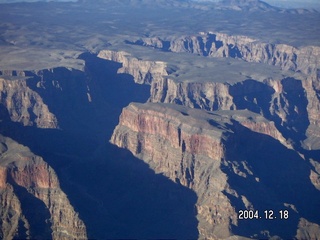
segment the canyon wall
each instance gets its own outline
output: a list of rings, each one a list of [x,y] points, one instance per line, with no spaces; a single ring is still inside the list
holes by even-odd
[[[151,84],[150,102],[158,102],[179,104],[193,108],[198,108],[212,111],[219,110],[237,110],[246,109],[261,114],[266,118],[275,122],[277,128],[285,137],[289,141],[297,147],[302,147],[306,149],[319,149],[319,131],[317,127],[320,123],[318,117],[320,113],[319,77],[318,68],[319,49],[315,47],[306,47],[298,49],[291,46],[262,43],[254,39],[242,36],[232,36],[216,33],[202,33],[198,36],[184,37],[168,40],[162,40],[158,38],[144,38],[131,43],[160,49],[165,51],[180,52],[188,52],[209,57],[223,57],[238,58],[250,62],[258,62],[271,65],[278,66],[282,69],[291,73],[290,77],[284,75],[278,78],[266,78],[262,81],[249,77],[243,82],[229,83],[227,78],[225,82],[215,82],[212,75],[212,80],[204,81],[196,78],[189,81],[174,80],[171,76],[175,72],[162,62],[139,60],[123,52],[105,51],[100,52],[99,56],[109,60],[121,62],[123,66],[121,71],[131,74],[138,83]]]
[[[134,155],[148,163],[154,171],[163,173],[173,181],[183,185],[189,187],[197,192],[201,187],[201,192],[197,193],[198,197],[197,208],[199,224],[198,228],[200,236],[216,236],[222,238],[229,236],[230,232],[228,228],[231,221],[236,223],[235,211],[227,197],[222,192],[226,187],[226,175],[219,169],[220,161],[224,152],[221,140],[222,130],[212,128],[208,122],[189,121],[182,124],[180,119],[188,117],[189,113],[184,111],[179,112],[174,111],[169,108],[164,109],[161,105],[152,104],[146,105],[130,104],[121,115],[119,124],[115,130],[110,142],[120,147],[130,150]],[[200,124],[206,126],[201,128]],[[148,109],[147,106],[153,106]],[[217,181],[213,180],[216,177]]]
[[[99,58],[95,55],[87,53],[82,56],[86,62],[86,67],[83,71],[62,67],[50,69],[17,71],[1,70],[0,113],[0,132],[3,136],[3,153],[0,157],[0,185],[1,189],[0,198],[1,204],[0,209],[1,229],[0,238],[71,239],[104,238],[125,236],[130,237],[130,233],[118,231],[111,226],[116,226],[121,229],[123,222],[116,222],[110,224],[114,219],[105,213],[111,208],[118,210],[124,203],[117,204],[115,199],[110,203],[107,199],[110,194],[107,188],[104,194],[106,205],[96,218],[94,210],[101,211],[102,206],[93,207],[90,205],[102,202],[99,188],[106,188],[106,183],[101,181],[99,186],[94,186],[91,175],[99,165],[105,157],[100,152],[106,138],[110,137],[123,107],[133,100],[138,101],[146,101],[149,96],[149,86],[136,84],[132,81],[132,77],[126,74],[117,74],[120,64]],[[79,178],[78,174],[82,171],[85,176],[86,182],[78,183]],[[143,228],[138,228],[139,224],[133,225],[127,224],[129,229],[137,229],[143,234]],[[129,214],[119,214],[126,221],[130,221]],[[117,177],[115,172],[107,177],[112,180]],[[19,149],[24,149],[23,145],[29,147],[21,153]],[[196,237],[196,227],[188,232],[194,231]],[[93,162],[87,161],[91,158],[95,158]],[[154,228],[150,226],[149,235]],[[84,161],[88,166],[83,168]],[[90,174],[86,171],[90,168]],[[81,218],[76,211],[80,212]],[[90,195],[86,189],[91,191]]]
[[[271,184],[263,174],[253,167],[255,164],[250,163],[250,155],[245,148],[241,148],[242,143],[237,140],[237,134],[241,134],[245,138],[254,136],[254,141],[260,139],[256,146],[258,153],[260,148],[270,148],[265,146],[269,141],[274,143],[279,152],[290,152],[289,147],[281,133],[277,130],[274,124],[261,116],[246,110],[242,111],[223,111],[207,112],[176,105],[155,103],[139,104],[134,103],[123,109],[120,119],[119,124],[114,131],[111,142],[119,147],[130,150],[134,155],[148,163],[150,167],[158,173],[162,173],[173,181],[194,190],[198,196],[197,207],[198,228],[201,238],[208,239],[221,239],[237,233],[239,228],[247,228],[251,225],[242,226],[237,217],[238,209],[234,203],[234,198],[238,199],[237,203],[249,208],[255,205],[259,209],[259,203],[263,199],[258,199],[250,194],[241,194],[241,190],[233,181],[233,176],[245,179],[246,184],[253,184],[253,191],[262,192],[265,184]],[[308,166],[309,175],[303,177],[308,179],[309,183],[308,188],[312,190],[310,178],[311,174],[311,166]],[[294,192],[282,189],[275,193],[280,195],[283,190],[291,196]],[[281,231],[274,226],[270,232]],[[262,162],[271,160],[260,156]],[[236,160],[238,152],[243,158]],[[295,204],[299,206],[303,203],[299,200]],[[278,202],[273,199],[275,206]],[[291,170],[288,174],[294,174]],[[293,222],[297,226],[299,222]],[[263,222],[259,228],[263,228]],[[281,159],[288,164],[287,160]]]
[[[12,121],[21,123],[25,126],[36,126],[40,128],[57,128],[57,120],[55,116],[49,110],[47,105],[43,101],[43,100],[39,94],[35,92],[27,86],[26,79],[15,79],[11,80],[9,79],[5,79],[0,77],[0,101],[2,105],[6,108],[9,114]]]
[[[258,62],[278,66],[285,70],[300,71],[306,74],[311,74],[317,71],[320,68],[318,60],[320,55],[320,47],[309,46],[298,48],[284,44],[266,43],[262,42],[257,39],[253,39],[246,36],[231,36],[226,34],[210,32],[206,33],[203,32],[198,35],[190,36],[183,36],[170,39],[162,39],[158,37],[148,38],[142,38],[131,43],[134,44],[157,48],[165,51],[180,52],[186,52],[209,57],[225,57],[238,58],[250,62]]]
[[[256,81],[251,79],[241,82],[233,84],[227,83],[203,82],[185,82],[175,81],[168,77],[160,80],[152,82],[150,102],[159,102],[179,104],[193,108],[197,108],[211,111],[220,110],[239,110],[246,109],[260,114],[271,121],[274,121],[279,131],[282,132],[286,139],[289,139],[299,145],[301,141],[305,141],[305,149],[319,149],[319,141],[312,141],[318,139],[319,133],[316,127],[320,124],[318,117],[320,113],[320,102],[318,90],[314,87],[314,82],[320,82],[313,77],[303,80],[291,78],[277,79],[267,79],[263,82]]]
[[[92,99],[92,95],[89,83],[89,78],[86,72],[74,69],[70,69],[65,67],[57,67],[57,68],[28,71],[2,70],[0,77],[0,103],[6,110],[12,122],[20,123],[24,126],[30,126],[45,129],[58,129],[65,128],[65,121],[71,122],[75,120],[70,109],[87,109]]]
[[[101,132],[100,126],[92,119],[109,119],[114,112],[115,96],[110,94],[111,101],[106,101],[105,95],[115,92],[119,101],[124,97],[119,94],[124,85],[112,90],[108,83],[101,84],[107,71],[115,71],[111,78],[120,73],[132,75],[136,83],[151,85],[149,104],[132,104],[123,110],[119,123],[110,141],[119,147],[127,149],[140,159],[146,162],[158,173],[162,173],[176,183],[191,189],[197,194],[198,200],[196,206],[200,237],[208,239],[221,239],[232,235],[266,237],[280,235],[285,222],[264,227],[265,222],[243,223],[237,219],[238,209],[259,209],[264,199],[255,197],[251,190],[244,190],[246,185],[253,185],[261,196],[271,191],[269,202],[275,202],[274,208],[298,209],[307,214],[294,213],[289,225],[292,229],[299,229],[298,234],[288,231],[288,235],[302,239],[318,227],[318,219],[310,215],[300,198],[296,199],[294,194],[285,189],[284,184],[288,184],[296,191],[294,184],[307,189],[316,201],[318,194],[313,188],[319,189],[319,176],[318,163],[305,157],[306,163],[291,151],[298,150],[302,147],[306,150],[316,150],[320,148],[320,132],[319,128],[320,98],[319,74],[316,70],[317,50],[307,48],[298,50],[287,46],[266,46],[263,51],[253,49],[261,47],[255,40],[243,37],[213,36],[207,34],[200,40],[192,37],[188,40],[175,40],[168,43],[155,39],[140,44],[175,52],[190,52],[209,57],[228,57],[241,58],[250,62],[261,62],[278,66],[285,70],[300,71],[309,75],[304,78],[285,77],[277,79],[268,78],[263,81],[252,79],[230,83],[210,81],[176,81],[170,75],[175,72],[165,62],[142,60],[126,53],[107,50],[101,51],[98,56],[101,61],[109,60],[116,65],[109,70],[104,63],[95,68],[82,71],[64,68],[46,69],[38,71],[2,71],[0,82],[0,99],[6,113],[13,122],[36,128],[62,129],[76,127],[83,130],[88,126]],[[1,203],[4,207],[1,211],[3,236],[44,237],[59,239],[86,238],[86,229],[59,186],[59,182],[52,168],[40,158],[21,155],[22,159],[9,165],[4,161],[0,170]],[[291,155],[295,162],[294,170],[304,169],[296,181],[289,182],[280,177],[275,162],[268,168],[267,160],[275,156],[260,157],[261,153],[275,151],[267,145],[272,146],[284,156]],[[33,219],[40,219],[25,210],[25,202],[30,202],[40,209],[42,225],[37,228]],[[261,159],[275,180],[271,182],[254,160]],[[243,228],[264,230],[271,229],[270,233],[242,232]],[[271,186],[278,183],[274,181],[285,182],[274,193]],[[140,95],[132,89],[126,98],[125,105],[131,96]],[[287,193],[296,202],[288,204],[290,199],[282,196],[281,192]],[[244,153],[244,149],[254,152],[255,159]],[[286,175],[289,180],[294,177],[290,167]],[[289,159],[281,159],[284,166],[290,166]],[[111,110],[101,115],[102,108]],[[308,200],[307,204],[315,207],[314,202]],[[258,150],[250,148],[250,144],[257,146]],[[240,139],[236,134],[248,136]],[[268,191],[264,189],[264,184],[268,185]],[[3,140],[5,150],[7,143]],[[305,187],[302,183],[311,184]]]
[[[121,51],[103,50],[99,52],[98,57],[104,59],[116,62],[122,63],[122,67],[118,71],[118,73],[125,73],[129,74],[133,76],[136,83],[143,84],[151,84],[153,81],[161,79],[161,77],[167,75],[166,67],[166,63],[159,61],[150,61],[142,60],[130,55],[131,54]]]
[[[71,205],[65,193],[60,189],[60,185],[57,177],[53,169],[40,157],[35,155],[27,148],[6,137],[0,136],[1,143],[0,166],[1,180],[0,184],[1,198],[1,229],[0,234],[3,239],[20,238],[34,238],[41,239],[45,238],[60,239],[86,239],[86,228],[82,221]]]

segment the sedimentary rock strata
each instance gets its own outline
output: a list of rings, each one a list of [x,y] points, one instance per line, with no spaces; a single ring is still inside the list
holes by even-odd
[[[219,3],[163,0],[153,1],[83,1],[60,3],[2,4],[0,10],[0,238],[61,239],[159,238],[204,239],[246,238],[265,239],[317,239],[320,229],[319,207],[320,173],[320,136],[319,25],[319,14],[315,11],[276,8],[257,0],[230,0]],[[243,220],[243,211],[259,214]]]
[[[134,155],[148,163],[156,172],[162,173],[174,181],[194,190],[198,197],[197,208],[199,224],[198,228],[202,237],[215,239],[224,238],[237,232],[238,221],[237,216],[237,209],[232,204],[233,197],[242,199],[241,203],[249,208],[254,205],[258,208],[258,202],[262,201],[249,196],[248,199],[241,195],[241,190],[232,182],[232,173],[248,182],[254,181],[256,185],[256,191],[261,192],[264,184],[269,184],[254,166],[249,160],[244,160],[252,154],[241,148],[241,144],[236,136],[240,134],[244,137],[250,137],[252,131],[252,136],[261,135],[268,136],[275,140],[269,140],[268,137],[256,145],[257,151],[270,141],[278,142],[280,152],[290,151],[285,140],[274,124],[261,116],[248,111],[224,111],[206,112],[175,105],[147,103],[149,104],[130,104],[121,114],[119,124],[116,128],[110,141],[120,147],[130,150]],[[242,160],[234,161],[238,152]],[[225,168],[230,169],[231,173],[226,174]],[[274,225],[272,232],[278,232]],[[292,171],[286,174],[294,174]],[[276,191],[276,195],[281,193]],[[302,203],[297,201],[297,205]]]
[[[0,235],[2,239],[21,238],[39,238],[66,239],[87,239],[86,228],[82,221],[71,205],[66,195],[60,188],[59,180],[53,169],[40,157],[35,155],[27,148],[13,141],[12,139],[0,136],[1,142],[0,167],[0,188],[1,196],[0,201],[1,205],[0,212],[1,226]]]
[[[300,71],[309,74],[314,73],[319,68],[319,64],[317,60],[319,58],[320,48],[315,46],[309,46],[297,48],[286,44],[265,43],[259,40],[245,36],[232,36],[221,33],[210,32],[206,33],[203,32],[198,35],[192,36],[183,36],[176,38],[166,40],[156,37],[150,39],[148,38],[143,38],[133,43],[135,44],[153,47],[167,51],[178,52],[187,52],[199,55],[211,57],[227,57],[243,59],[248,62],[260,62],[282,67],[280,68],[287,70]]]

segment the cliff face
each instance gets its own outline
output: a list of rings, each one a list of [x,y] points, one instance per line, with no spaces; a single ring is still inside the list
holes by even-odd
[[[24,126],[32,126],[38,128],[57,129],[66,127],[64,122],[68,121],[69,126],[75,120],[70,109],[76,111],[81,108],[86,110],[93,99],[89,83],[89,78],[86,72],[74,69],[70,69],[63,67],[29,71],[1,71],[0,82],[0,103],[8,113],[11,121],[20,123]]]
[[[175,81],[169,78],[164,78],[159,81],[153,81],[151,88],[150,102],[159,102],[179,104],[193,108],[197,108],[211,111],[220,110],[240,110],[247,109],[256,113],[262,114],[265,118],[275,122],[277,128],[286,138],[298,143],[305,140],[305,148],[314,149],[319,149],[318,142],[311,139],[318,139],[318,131],[313,131],[319,123],[318,117],[320,113],[319,109],[320,103],[314,83],[319,81],[312,77],[302,81],[292,78],[287,78],[276,80],[267,80],[260,82],[252,80],[248,80],[235,84],[207,82],[181,82]]]
[[[226,111],[206,112],[169,104],[149,104],[130,104],[121,114],[119,123],[114,132],[110,142],[122,148],[130,150],[134,155],[148,163],[156,172],[162,173],[177,183],[193,189],[198,195],[197,209],[199,224],[198,228],[201,236],[208,239],[218,239],[225,238],[233,234],[242,233],[237,230],[247,226],[242,226],[237,217],[238,208],[234,204],[234,197],[248,208],[255,204],[257,209],[262,199],[256,199],[251,194],[245,195],[233,180],[233,176],[243,178],[245,182],[252,184],[257,192],[262,192],[265,184],[269,185],[267,178],[256,168],[254,163],[250,163],[248,151],[243,156],[244,149],[240,149],[242,143],[237,141],[237,134],[241,134],[245,137],[259,136],[260,142],[256,144],[257,150],[269,141],[274,142],[281,153],[291,151],[284,146],[288,146],[283,137],[273,123],[258,115],[248,111]],[[279,231],[276,227],[272,226],[269,234]],[[234,159],[238,152],[242,160]],[[297,206],[302,206],[302,201],[296,201]],[[276,191],[275,195],[281,195],[282,190]],[[308,166],[309,174],[311,174],[311,166]],[[305,176],[308,180],[310,185],[310,176]],[[291,224],[298,226],[298,221]],[[268,136],[265,141],[263,136]],[[290,191],[290,195],[295,194]],[[278,200],[283,198],[278,196]],[[287,174],[295,174],[291,172]]]
[[[27,85],[27,79],[21,79],[15,80],[5,79],[0,77],[0,102],[7,110],[9,114],[12,121],[21,123],[25,126],[36,126],[40,128],[57,128],[57,120],[55,116],[49,111],[48,107],[44,102],[40,95],[31,89]],[[5,76],[8,78],[8,75]]]
[[[86,228],[76,212],[74,210],[65,194],[60,188],[58,179],[53,169],[39,157],[35,155],[27,148],[18,144],[11,139],[0,136],[2,148],[3,149],[0,156],[1,164],[0,170],[1,212],[1,230],[0,234],[3,239],[18,238],[41,238],[64,239],[86,239]]]
[[[133,76],[136,83],[142,84],[144,83],[149,84],[154,81],[162,78],[162,76],[167,75],[166,66],[165,62],[155,61],[148,61],[140,60],[137,58],[133,57],[128,53],[121,51],[120,52],[108,50],[103,50],[99,52],[98,57],[104,59],[116,62],[122,63],[122,67],[118,71],[118,73],[125,73],[129,74]]]
[[[320,53],[320,48],[311,46],[298,48],[287,45],[266,43],[243,36],[229,36],[225,34],[208,32],[193,36],[186,36],[178,38],[169,38],[165,40],[157,37],[143,38],[130,43],[178,53],[187,52],[207,57],[222,58],[234,58],[241,59],[247,62],[257,62],[279,67],[284,71],[289,71],[293,75],[289,77],[285,75],[277,78],[268,77],[261,81],[256,81],[253,76],[249,76],[247,80],[236,83],[229,83],[227,78],[224,82],[211,80],[205,81],[196,77],[190,81],[175,80],[175,69],[171,69],[162,62],[139,60],[122,52],[106,51],[100,52],[99,57],[123,63],[123,67],[119,71],[131,74],[136,82],[151,84],[151,91],[150,102],[174,103],[194,108],[198,108],[212,111],[219,110],[237,110],[246,109],[261,114],[266,118],[275,122],[276,126],[286,139],[298,147],[306,149],[319,149],[319,131],[317,127],[319,123],[318,117],[320,113],[319,86],[319,65],[318,60]]]
[[[201,123],[209,129],[199,127],[199,122],[193,126],[194,121],[184,122],[180,120],[188,117],[189,113],[185,111],[176,111],[154,104],[148,104],[151,108],[145,108],[144,105],[132,104],[124,109],[121,115],[119,124],[115,130],[110,142],[120,147],[128,149],[136,156],[142,159],[146,162],[157,172],[163,173],[175,182],[199,191],[197,207],[199,224],[198,229],[201,236],[216,236],[222,238],[230,235],[228,227],[231,221],[236,221],[235,215],[235,211],[227,197],[222,192],[226,187],[226,177],[220,169],[219,171],[220,160],[224,152],[222,142],[221,144],[222,130],[211,128],[209,123],[204,121]],[[215,198],[209,199],[207,198],[211,193]],[[218,224],[220,229],[216,229],[216,224]],[[215,177],[219,181],[212,181]],[[208,184],[210,180],[213,184]]]
[[[142,223],[136,224],[127,224],[130,220],[130,214],[122,215],[118,209],[125,204],[126,197],[117,205],[117,200],[111,200],[110,207],[108,198],[110,195],[108,185],[99,178],[100,184],[96,186],[91,176],[105,156],[101,156],[100,149],[105,142],[106,134],[111,134],[122,108],[132,101],[147,101],[149,94],[149,86],[135,84],[130,77],[117,74],[120,64],[102,59],[90,54],[82,55],[86,62],[86,67],[84,71],[60,67],[56,68],[30,71],[1,71],[1,82],[2,86],[0,106],[0,131],[3,136],[0,146],[0,172],[1,202],[0,211],[1,227],[0,238],[9,239],[13,237],[17,238],[58,239],[86,239],[87,237],[102,238],[126,236],[130,238],[130,232],[134,229],[143,233]],[[114,208],[114,212],[122,217],[123,221],[115,222],[112,226],[113,219],[109,214],[109,208]],[[104,198],[105,206],[100,206],[101,201],[100,188],[105,189]],[[124,233],[112,227],[115,226],[122,230],[123,223],[130,231]],[[78,183],[80,172],[85,175],[84,183]],[[54,124],[44,119],[43,115],[50,116]],[[113,173],[107,178],[113,181],[117,174]],[[90,172],[84,171],[83,162],[85,162]],[[154,227],[149,224],[151,230],[146,231],[150,236]],[[74,209],[80,212],[81,220]],[[28,150],[18,143],[28,146]],[[96,161],[88,162],[92,157]],[[60,190],[60,181],[64,191]],[[100,211],[97,218],[95,211]],[[93,208],[91,204],[99,204]],[[170,186],[172,183],[165,179]],[[196,231],[195,227],[189,232]],[[157,221],[162,221],[160,216]],[[83,189],[89,189],[90,193]],[[127,183],[122,183],[121,187]]]
[[[203,56],[214,57],[227,57],[243,59],[248,62],[259,62],[268,64],[278,66],[285,70],[301,71],[306,74],[314,73],[319,67],[318,59],[320,55],[320,48],[312,46],[302,47],[298,49],[290,45],[280,44],[264,43],[256,39],[254,39],[244,36],[231,36],[221,33],[208,32],[193,36],[186,36],[165,40],[157,37],[151,38],[143,38],[132,43],[135,44],[158,48],[163,50],[175,52],[187,52]]]
[[[1,235],[3,239],[20,238],[87,239],[86,227],[71,205],[66,195],[61,189],[56,173],[42,158],[32,153],[29,149],[6,137],[1,136],[0,172],[1,202]],[[62,104],[64,92],[76,85],[75,89],[82,88],[81,77],[78,83],[71,71],[65,68],[57,68],[38,71],[1,71],[2,76],[0,80],[1,112],[2,129],[7,135],[16,130],[12,129],[11,122],[19,123],[23,126],[33,127],[35,132],[37,128],[56,129],[60,127],[56,113],[60,118],[61,112],[69,103]],[[83,94],[88,102],[85,90]],[[52,108],[52,102],[57,104]],[[69,97],[73,96],[69,93]]]

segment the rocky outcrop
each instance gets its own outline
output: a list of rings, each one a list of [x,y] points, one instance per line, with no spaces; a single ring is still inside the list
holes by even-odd
[[[0,76],[0,102],[7,110],[9,114],[12,121],[21,123],[25,126],[36,126],[40,128],[56,128],[58,124],[55,115],[51,113],[47,106],[40,95],[28,87],[26,79],[8,79],[8,75],[5,75],[5,78]],[[24,74],[23,71],[19,75]]]
[[[0,136],[2,151],[0,157],[0,179],[1,225],[1,230],[0,234],[3,239],[18,238],[32,238],[73,239],[86,239],[86,227],[72,207],[66,195],[60,188],[58,179],[53,169],[40,157],[35,155],[27,148],[18,144],[9,138]]]
[[[314,73],[320,67],[318,61],[320,54],[320,47],[309,46],[298,48],[289,45],[283,44],[266,43],[262,42],[257,39],[250,38],[246,36],[231,36],[221,33],[211,32],[205,33],[203,32],[198,35],[190,36],[183,36],[171,39],[162,39],[158,37],[148,38],[143,38],[131,43],[135,44],[152,47],[167,51],[178,52],[187,52],[203,56],[214,57],[227,57],[243,59],[248,62],[253,62],[266,63],[271,65],[280,66],[282,69],[287,70],[300,71],[306,74]]]
[[[178,82],[169,78],[164,78],[159,81],[153,81],[151,87],[151,93],[150,102],[174,103],[186,106],[193,108],[198,108],[212,111],[217,110],[224,110],[235,109],[236,106],[234,105],[233,98],[229,93],[229,84],[225,83],[206,82],[202,83],[192,82]]]
[[[194,108],[198,108],[212,111],[219,110],[236,110],[246,109],[261,114],[268,119],[275,122],[276,126],[286,139],[298,148],[311,149],[319,149],[319,132],[318,128],[319,122],[318,117],[320,113],[319,108],[320,104],[319,97],[319,78],[318,73],[319,65],[318,60],[320,52],[319,48],[311,46],[298,48],[289,45],[265,43],[245,36],[230,36],[219,33],[201,33],[196,36],[188,36],[163,40],[157,37],[143,38],[131,43],[173,52],[188,52],[199,55],[213,57],[239,58],[248,62],[257,62],[279,67],[284,71],[289,71],[291,76],[285,75],[275,78],[267,77],[263,80],[255,81],[254,76],[249,76],[244,82],[230,83],[227,78],[223,81],[196,79],[186,81],[174,79],[176,69],[167,67],[165,68],[162,61],[159,66],[164,70],[160,74],[156,73],[154,78],[150,72],[148,79],[152,79],[151,84],[151,93],[150,102],[174,103]],[[132,73],[136,82],[145,82],[146,70],[142,73],[133,69],[143,69],[145,65],[155,64],[155,61],[135,60],[135,64],[128,64],[133,57],[121,53],[109,52],[109,59],[122,62],[126,73]],[[295,76],[294,72],[301,72]]]
[[[199,233],[203,236],[211,236],[217,234],[217,237],[223,238],[230,234],[228,227],[231,221],[236,221],[234,210],[226,196],[221,193],[226,186],[226,176],[218,169],[224,150],[221,142],[222,130],[217,129],[210,127],[210,123],[204,120],[200,122],[195,119],[183,124],[180,120],[188,117],[189,113],[181,109],[183,111],[175,111],[169,108],[164,108],[160,105],[156,104],[140,105],[136,104],[132,104],[123,110],[118,127],[115,130],[111,140],[112,143],[120,147],[129,149],[135,155],[147,162],[157,172],[163,173],[171,179],[183,185],[199,191],[200,185],[203,189],[210,188],[210,191],[204,191],[198,195],[199,199],[197,205],[199,224]],[[216,199],[207,200],[209,193],[215,193]],[[220,180],[211,184],[207,183],[215,177]],[[214,230],[218,224],[221,230]],[[225,209],[222,215],[221,209]],[[233,216],[232,220],[229,218]]]
[[[320,111],[320,80],[319,75],[315,75],[317,76],[312,76],[308,77],[305,81],[302,81],[302,85],[308,101],[307,106],[307,113],[310,124],[307,130],[306,135],[310,137],[304,141],[305,148],[308,149],[320,149],[320,143],[319,139],[320,135],[320,130],[318,126],[320,126],[320,121],[319,117]]]
[[[61,67],[56,68],[28,71],[0,71],[0,103],[6,110],[10,117],[11,121],[20,123],[24,126],[31,126],[39,128],[48,128],[52,129],[65,128],[64,121],[69,118],[69,121],[75,121],[70,115],[68,117],[65,115],[70,114],[70,109],[75,109],[82,108],[82,110],[88,107],[93,100],[91,90],[89,86],[90,77],[83,71]]]
[[[142,60],[132,56],[128,53],[121,51],[103,50],[99,52],[98,57],[108,60],[116,62],[122,63],[122,67],[118,71],[118,73],[125,73],[129,74],[133,76],[135,82],[141,84],[145,83],[149,84],[154,81],[160,79],[167,74],[166,67],[166,63],[158,61],[148,61]]]
[[[239,150],[236,146],[240,147],[242,143],[232,137],[241,134],[245,138],[250,138],[249,133],[259,137],[253,141],[260,139],[256,146],[257,150],[269,141],[274,142],[282,152],[291,152],[286,146],[287,144],[285,140],[274,124],[261,116],[248,111],[222,111],[208,112],[176,105],[148,103],[149,104],[130,104],[121,114],[119,123],[114,132],[110,142],[122,148],[130,150],[134,155],[148,163],[156,172],[162,173],[174,181],[196,191],[198,197],[197,208],[200,238],[211,239],[221,239],[237,233],[237,226],[242,225],[237,218],[237,209],[234,204],[233,198],[239,199],[249,210],[254,197],[249,195],[248,199],[241,192],[232,180],[232,175],[254,182],[252,186],[257,185],[257,192],[264,191],[262,182],[267,181],[254,167],[256,163],[250,163],[246,158],[250,159],[250,155],[245,149],[241,150],[241,160],[233,161]],[[224,168],[231,169],[232,174],[224,170]],[[304,176],[310,182],[309,176]],[[312,169],[309,165],[309,174]],[[260,160],[264,163],[264,157]],[[263,201],[263,198],[256,201]],[[296,228],[299,222],[295,223]],[[277,194],[281,194],[280,190]]]
[[[267,79],[263,82],[252,80],[248,80],[232,84],[228,83],[206,82],[201,81],[187,82],[175,81],[168,77],[160,80],[152,82],[150,102],[159,102],[180,104],[185,106],[213,111],[218,110],[240,110],[247,109],[256,113],[262,114],[265,118],[275,122],[277,128],[283,134],[285,138],[300,145],[300,141],[305,141],[305,148],[318,149],[318,131],[313,131],[319,123],[317,117],[320,113],[319,108],[320,103],[314,83],[318,81],[311,77],[305,80],[300,80],[292,78],[277,79]]]
[[[18,198],[14,192],[13,187],[9,184],[6,183],[5,179],[1,179],[0,194],[0,202],[1,206],[0,213],[0,224],[1,222],[0,237],[3,239],[12,239],[18,236],[26,239],[30,234],[30,227],[28,222],[26,218],[23,214],[21,207],[21,204]],[[1,178],[6,177],[6,169],[1,167],[0,170],[1,174]]]

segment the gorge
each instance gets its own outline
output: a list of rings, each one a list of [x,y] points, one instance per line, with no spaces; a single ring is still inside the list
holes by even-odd
[[[0,69],[0,238],[5,239],[245,239],[319,239],[320,233],[320,162],[320,77],[319,12],[306,10],[285,10],[252,0],[215,3],[188,1],[131,1],[126,2],[104,0],[95,2],[83,1],[67,2],[1,4]],[[241,217],[243,211],[259,215]]]

